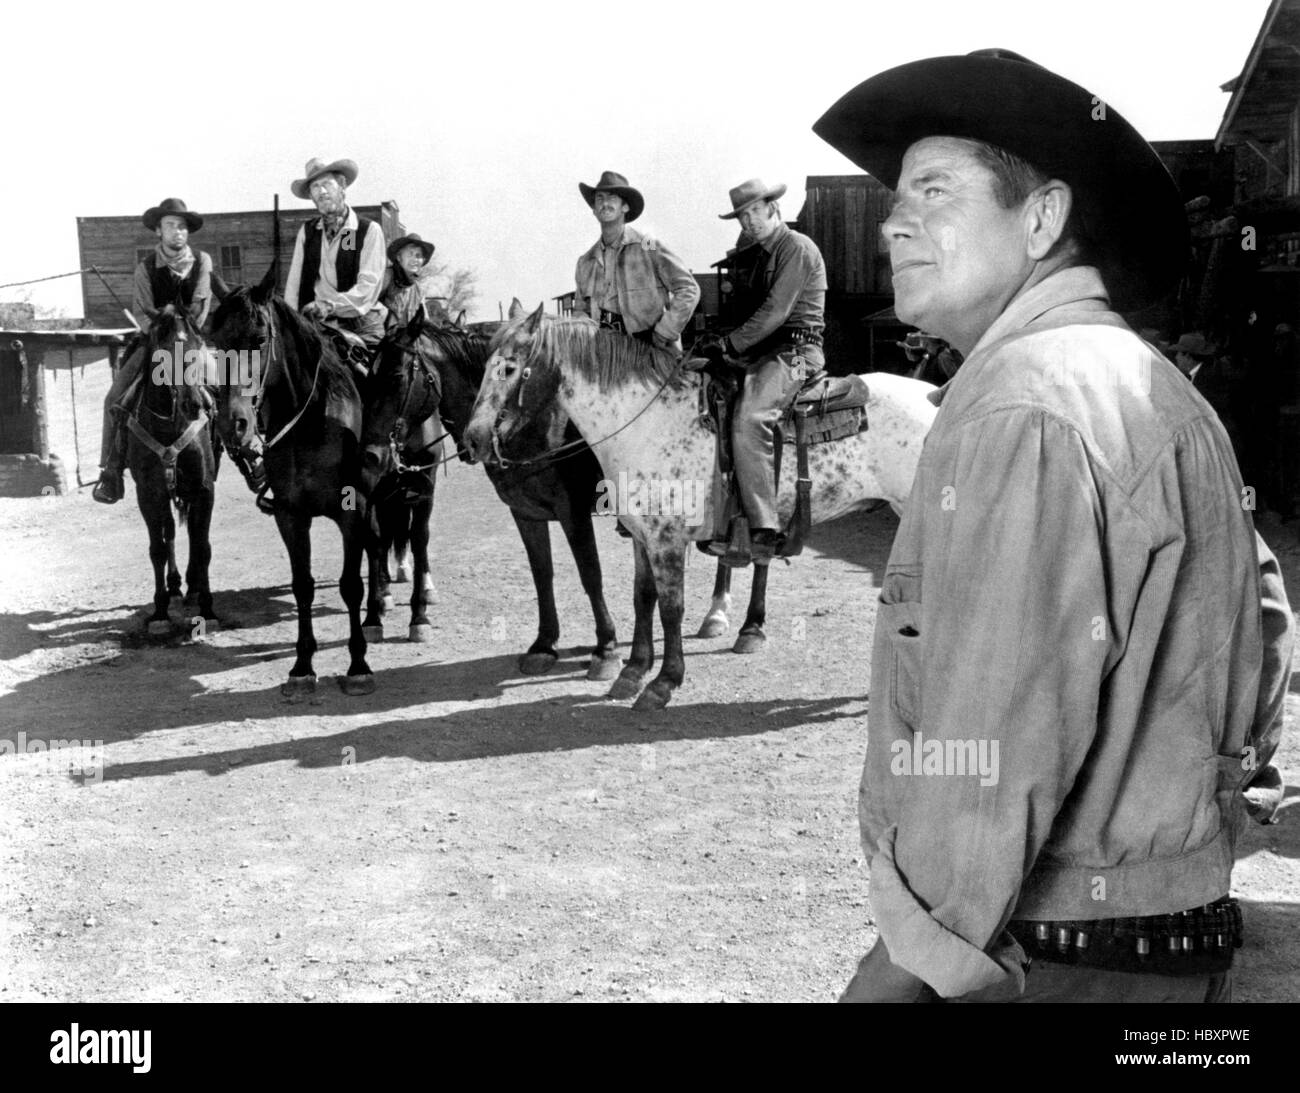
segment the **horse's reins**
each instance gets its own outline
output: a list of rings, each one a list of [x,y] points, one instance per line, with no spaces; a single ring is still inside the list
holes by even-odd
[[[198,414],[174,441],[165,446],[139,423],[137,415],[131,414],[126,417],[126,426],[133,436],[159,459],[163,467],[165,484],[172,501],[179,507],[181,502],[177,494],[176,467],[179,454],[193,442],[210,421],[206,412],[201,406]],[[140,406],[157,420],[176,424],[179,416],[180,405],[174,392],[170,392],[172,403],[171,413],[165,416],[152,409],[142,397]],[[182,321],[193,333],[197,333],[185,314]]]
[[[258,389],[253,396],[255,420],[261,430],[261,405],[278,341],[278,329],[269,303],[260,308],[267,330],[267,337],[263,343],[266,359],[266,363],[259,377]],[[311,387],[305,400],[287,424],[281,428],[275,436],[264,444],[263,452],[268,451],[288,434],[301,418],[311,404],[317,387],[324,353],[327,348],[322,341],[321,353],[317,356]]]
[[[519,467],[545,463],[557,463],[578,454],[584,444],[591,449],[613,438],[636,422],[660,397],[681,370],[680,359],[670,371],[649,401],[630,419],[611,433],[591,443],[582,438],[568,442],[531,458],[522,460],[510,460],[503,456],[500,450],[500,436],[497,430],[503,411],[499,413],[492,432],[493,452],[502,467]],[[523,369],[515,401],[521,410],[523,406],[523,387],[532,374],[532,364],[526,364]]]

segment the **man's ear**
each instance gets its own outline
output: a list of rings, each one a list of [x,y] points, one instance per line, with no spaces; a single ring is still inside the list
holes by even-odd
[[[1070,186],[1059,179],[1052,179],[1038,189],[1029,200],[1026,214],[1029,219],[1028,223],[1027,256],[1036,261],[1045,258],[1062,237],[1073,209],[1073,196]]]

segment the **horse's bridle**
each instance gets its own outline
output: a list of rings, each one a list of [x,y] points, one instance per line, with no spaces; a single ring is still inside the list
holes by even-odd
[[[440,399],[434,396],[436,386],[429,365],[419,350],[418,341],[408,348],[397,345],[403,356],[401,367],[403,371],[410,373],[404,395],[393,426],[388,435],[388,444],[394,470],[398,473],[426,470],[439,464],[436,458],[427,463],[407,463],[402,456],[410,426],[424,421],[437,410]],[[417,367],[425,382],[424,399],[419,408],[418,415],[409,413],[409,404],[416,381],[414,372]],[[434,440],[422,446],[417,452],[425,452],[440,444],[449,434],[445,432]],[[406,360],[408,354],[415,362],[408,368]]]

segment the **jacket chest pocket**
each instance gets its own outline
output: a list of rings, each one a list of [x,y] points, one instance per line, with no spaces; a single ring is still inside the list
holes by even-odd
[[[922,694],[921,571],[919,566],[897,566],[887,571],[883,582],[878,606],[876,627],[887,642],[887,661],[889,700],[892,709],[914,733],[919,727],[922,714]]]

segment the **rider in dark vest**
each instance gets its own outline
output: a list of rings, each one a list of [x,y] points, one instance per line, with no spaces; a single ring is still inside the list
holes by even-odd
[[[158,245],[135,269],[133,310],[139,325],[147,328],[163,308],[169,305],[186,308],[197,327],[205,321],[211,300],[212,259],[206,252],[190,250],[188,235],[201,229],[204,218],[188,210],[182,199],[168,198],[145,211],[141,222],[158,236]],[[122,470],[125,458],[124,434],[125,404],[144,365],[144,345],[138,341],[114,378],[106,399],[100,462],[102,474],[92,493],[97,501],[112,504],[123,496]]]
[[[346,189],[357,178],[357,164],[346,159],[327,164],[314,157],[307,165],[304,178],[294,181],[291,188],[296,197],[313,201],[321,215],[303,226],[298,232],[284,292],[285,300],[306,317],[314,317],[351,335],[373,350],[383,337],[386,309],[380,301],[387,262],[382,228],[374,222],[358,216],[347,204]]]

